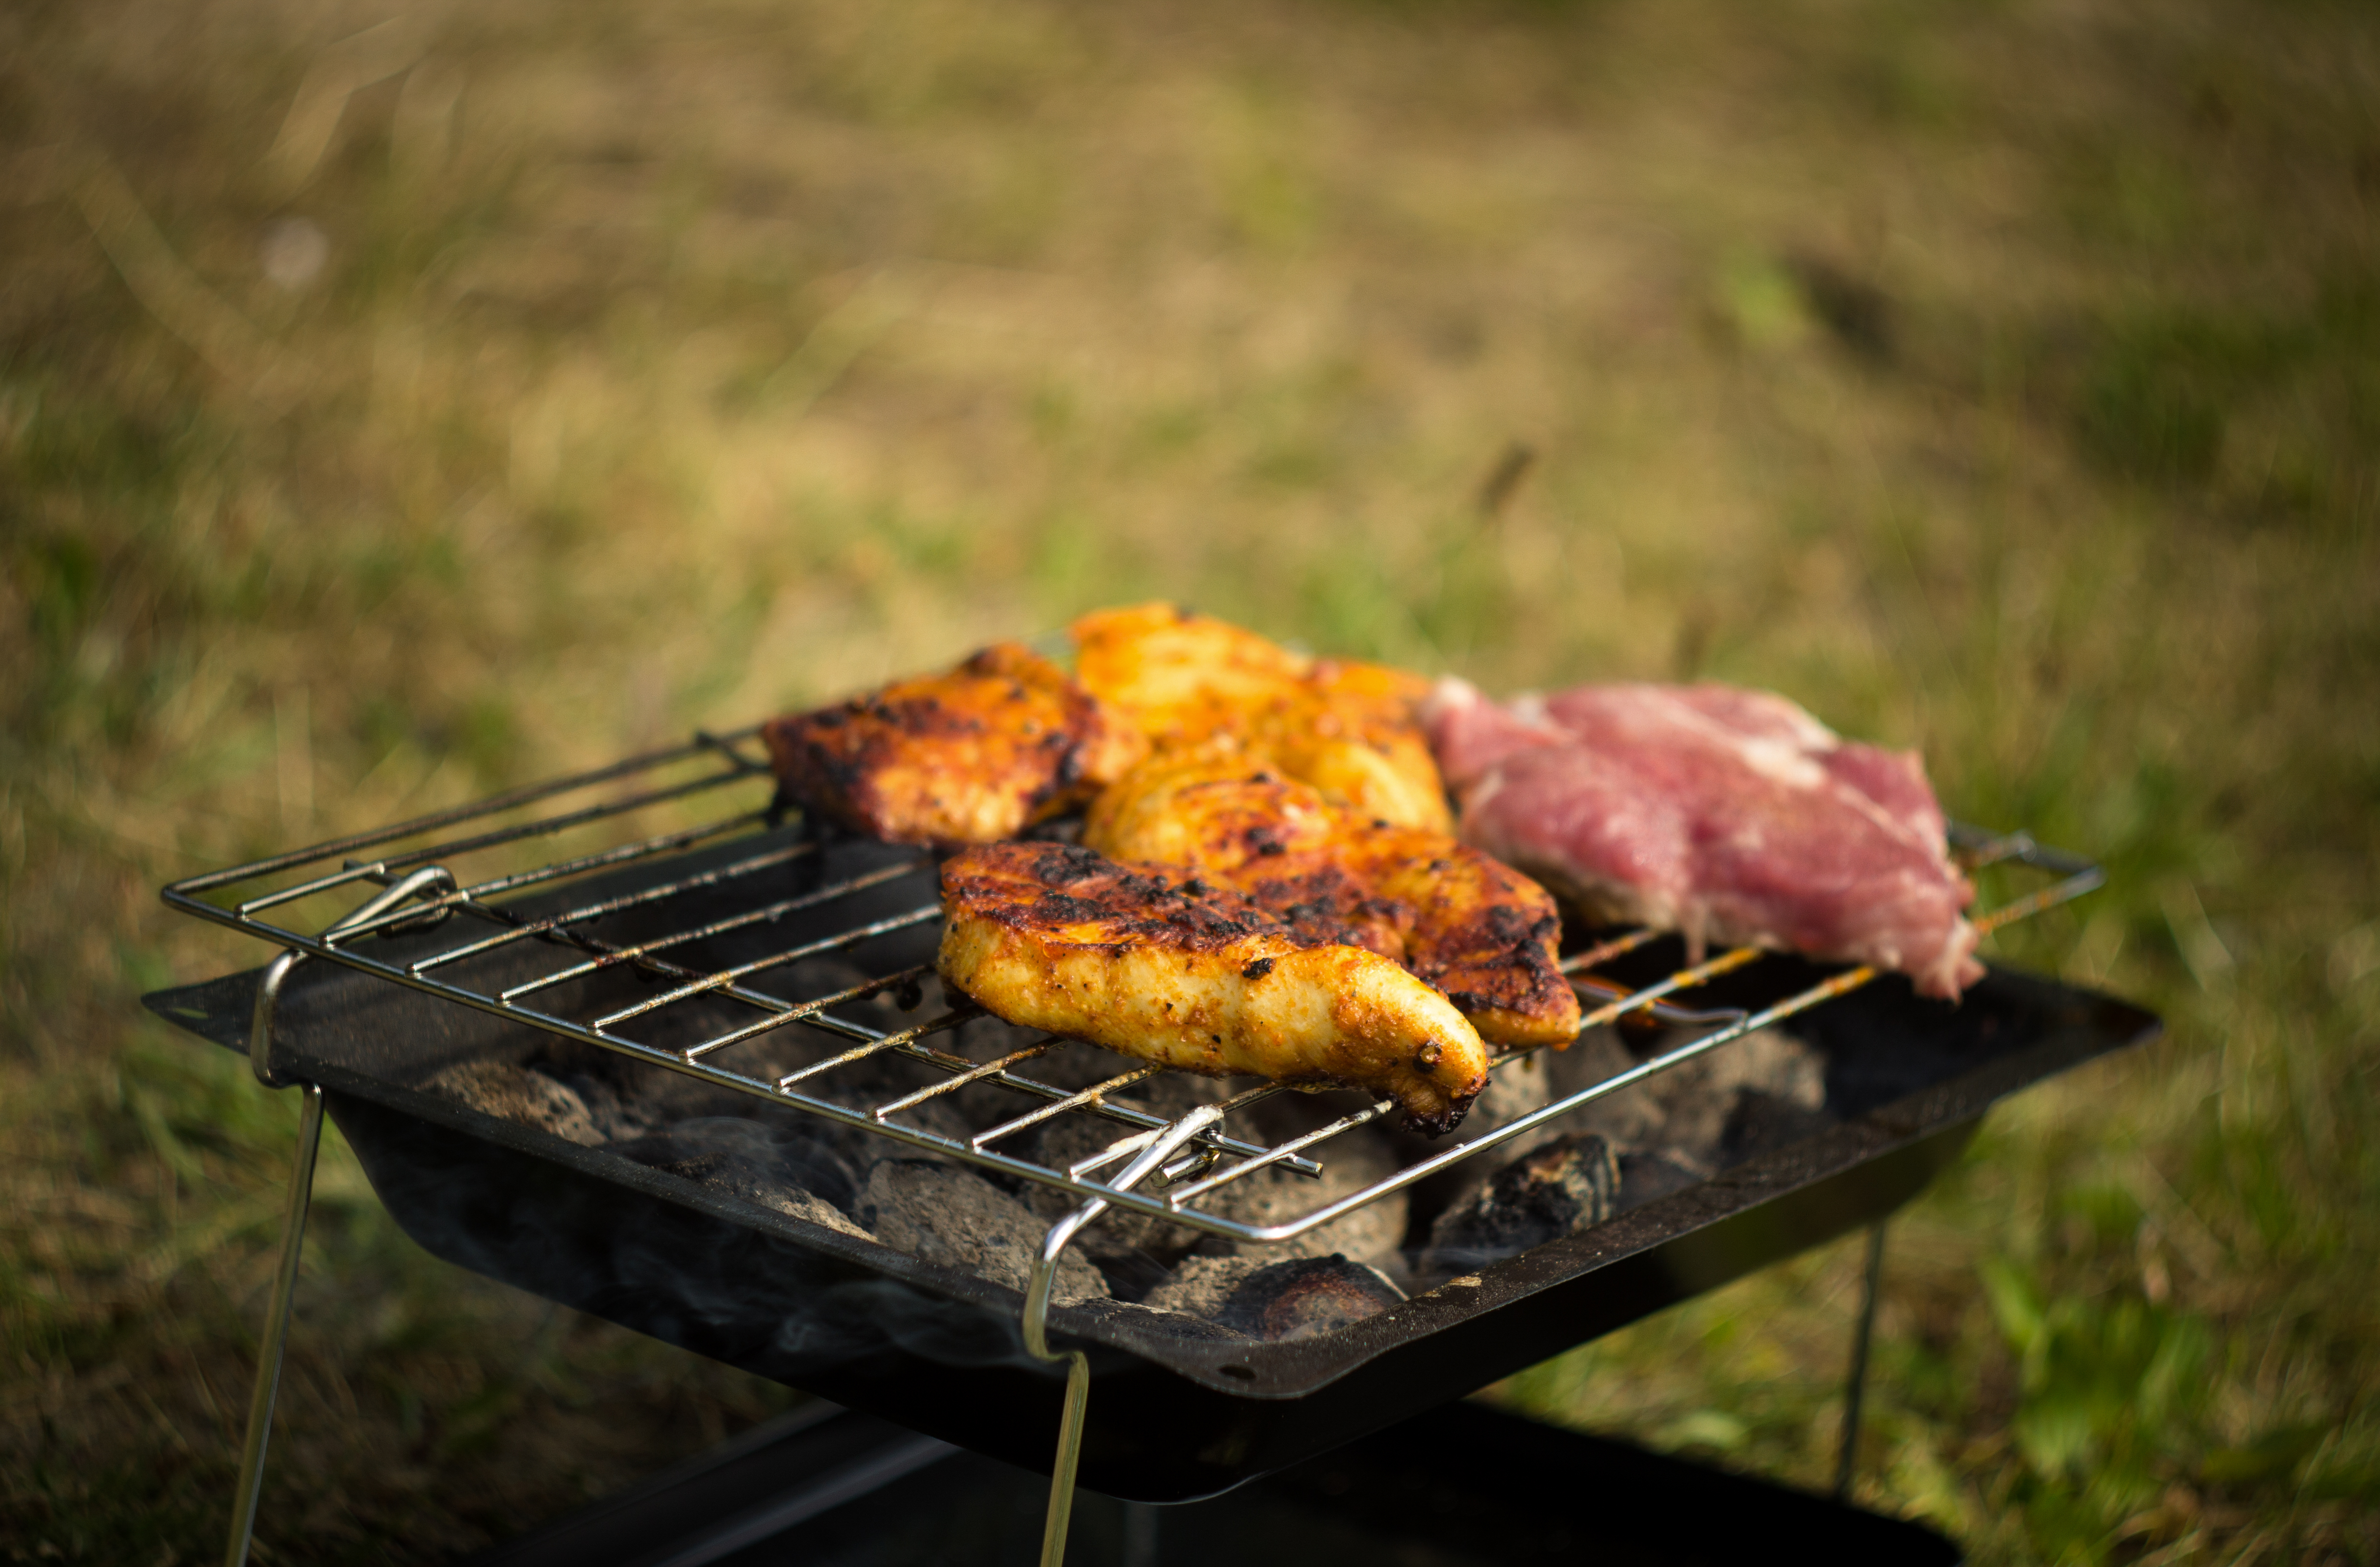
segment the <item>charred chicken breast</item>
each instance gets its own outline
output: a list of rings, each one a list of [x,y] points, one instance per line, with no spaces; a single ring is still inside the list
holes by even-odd
[[[1157,867],[1121,865],[1084,847],[1011,842],[965,849],[943,864],[941,882],[946,922],[937,966],[949,984],[1008,1022],[1064,1034],[1174,1068],[1215,1076],[1244,1073],[1303,1086],[1353,1086],[1395,1099],[1411,1127],[1437,1134],[1452,1129],[1487,1082],[1487,1051],[1476,1031],[1449,1002],[1386,956],[1305,933],[1235,893]]]
[[[1059,667],[1019,644],[1002,643],[982,650],[951,672],[895,683],[876,692],[767,724],[762,735],[785,793],[806,808],[861,833],[890,841],[948,845],[1010,838],[1032,823],[1078,804],[1123,772],[1146,751],[1147,743],[1132,725],[1119,722]]]
[[[1560,920],[1553,898],[1530,879],[1443,833],[1366,819],[1266,763],[1211,744],[1203,750],[1154,757],[1097,799],[1087,820],[1083,843],[1113,858],[1172,866],[1239,892],[1307,938],[1361,946],[1403,964],[1415,977],[1447,996],[1487,1040],[1509,1046],[1566,1045],[1578,1032],[1578,1000],[1557,966]]]
[[[1073,624],[1078,650],[1076,678],[1161,749],[1193,746],[1222,734],[1271,756],[1282,771],[1370,819],[1451,832],[1452,826],[1440,777],[1416,715],[1429,684],[1415,675],[1378,664],[1307,658],[1237,626],[1161,602],[1093,613]]]

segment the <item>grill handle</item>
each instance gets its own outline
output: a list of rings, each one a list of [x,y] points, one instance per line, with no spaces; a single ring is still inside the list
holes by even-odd
[[[294,946],[282,952],[267,968],[259,986],[250,1022],[249,1052],[251,1070],[261,1084],[270,1089],[290,1086],[294,1080],[282,1076],[273,1063],[273,1019],[280,992],[288,975],[309,954]],[[413,871],[327,928],[319,939],[326,945],[335,944],[339,939],[434,885],[453,893],[458,885],[451,872],[443,866],[431,866]]]

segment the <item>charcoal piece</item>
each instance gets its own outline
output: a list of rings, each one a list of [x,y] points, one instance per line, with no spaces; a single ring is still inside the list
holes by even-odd
[[[1258,1258],[1245,1257],[1189,1257],[1177,1265],[1168,1282],[1146,1294],[1141,1304],[1150,1307],[1210,1319],[1219,1316],[1234,1292],[1253,1274],[1266,1265]]]
[[[622,1084],[610,1078],[561,1067],[557,1064],[547,1067],[551,1075],[579,1096],[602,1142],[620,1142],[662,1132],[671,1118],[658,1106],[625,1092]]]
[[[1100,1261],[1143,1255],[1160,1266],[1172,1262],[1198,1242],[1197,1232],[1124,1209],[1111,1209],[1080,1233],[1075,1245]],[[1132,1124],[1085,1112],[1057,1116],[1023,1134],[1008,1149],[1060,1171],[1135,1133]],[[1119,1103],[1172,1118],[1223,1096],[1226,1085],[1218,1080],[1170,1073],[1117,1095]],[[1032,1211],[1051,1222],[1080,1206],[1081,1198],[1060,1189],[1026,1182],[1017,1195]],[[1122,1063],[1102,1051],[1109,1067],[1121,1069]],[[1123,1167],[1119,1163],[1099,1173],[1111,1175]]]
[[[1214,1319],[1223,1326],[1257,1339],[1279,1342],[1309,1338],[1337,1331],[1400,1305],[1406,1296],[1378,1270],[1337,1255],[1287,1261],[1259,1268],[1247,1276],[1223,1303]]]
[[[581,1146],[599,1146],[608,1139],[592,1120],[586,1101],[572,1087],[542,1073],[499,1059],[477,1059],[448,1066],[421,1085],[426,1090],[489,1114],[541,1129]]]
[[[556,1040],[531,1064],[537,1071],[569,1087],[587,1104],[597,1128],[608,1142],[653,1134],[670,1126],[703,1118],[749,1115],[759,1104],[747,1094],[645,1063],[629,1060],[600,1047],[577,1041]]]
[[[1023,1292],[1049,1226],[1017,1200],[971,1172],[952,1165],[912,1158],[880,1161],[868,1172],[857,1205],[857,1217],[883,1244],[928,1261],[959,1269]],[[1062,1257],[1052,1297],[1059,1305],[1110,1295],[1106,1281],[1087,1260],[1071,1249]]]
[[[1707,1180],[1712,1172],[1690,1163],[1674,1153],[1662,1150],[1629,1150],[1619,1155],[1620,1184],[1617,1210],[1625,1211]]]
[[[1491,1074],[1488,1087],[1475,1101],[1467,1120],[1487,1116],[1484,1125],[1490,1128],[1502,1125],[1545,1105],[1550,1101],[1550,1076],[1544,1061],[1548,1052],[1540,1050]]]
[[[1135,1252],[1169,1265],[1194,1249],[1204,1256],[1245,1255],[1266,1259],[1340,1253],[1370,1260],[1393,1254],[1407,1226],[1407,1197],[1399,1191],[1289,1242],[1274,1245],[1234,1242],[1123,1210],[1112,1210],[1085,1231],[1076,1245],[1101,1259]],[[1269,1224],[1293,1219],[1391,1174],[1400,1166],[1392,1144],[1374,1128],[1361,1128],[1330,1139],[1314,1151],[1325,1169],[1318,1179],[1271,1167],[1225,1184],[1196,1204],[1201,1211],[1250,1223]],[[1072,1113],[1043,1124],[1016,1146],[1025,1156],[1062,1170],[1134,1132],[1126,1124]],[[1260,1144],[1277,1143],[1345,1111],[1345,1100],[1287,1096],[1262,1107],[1270,1115],[1232,1118],[1226,1130]],[[1234,1084],[1182,1074],[1169,1074],[1117,1095],[1118,1101],[1169,1117],[1227,1096]],[[1053,1221],[1080,1204],[1078,1197],[1036,1184],[1021,1190],[1020,1198],[1038,1214]]]
[[[835,1126],[832,1122],[819,1122],[819,1127],[850,1163],[865,1186],[868,1172],[887,1160],[919,1160],[934,1156],[858,1126]],[[977,1130],[947,1098],[936,1098],[901,1111],[896,1124],[944,1136],[953,1143],[963,1143]],[[844,1090],[828,1097],[838,1102],[869,1108],[906,1096],[924,1086],[884,1070],[883,1076],[859,1090]]]
[[[1708,1053],[1677,1064],[1639,1084],[1592,1102],[1563,1121],[1565,1130],[1597,1132],[1618,1148],[1667,1148],[1695,1166],[1728,1163],[1728,1124],[1741,1094],[1755,1091],[1815,1112],[1825,1105],[1824,1057],[1801,1040],[1778,1029],[1763,1029],[1714,1048]],[[1637,1063],[1638,1057],[1609,1030],[1596,1030],[1548,1062],[1555,1095],[1569,1095]],[[1673,1048],[1693,1036],[1674,1030],[1645,1044],[1647,1055]]]
[[[1367,1126],[1348,1131],[1312,1147],[1311,1155],[1324,1165],[1319,1177],[1309,1177],[1275,1166],[1227,1184],[1196,1202],[1203,1212],[1255,1225],[1284,1223],[1385,1179],[1402,1167],[1393,1145],[1379,1128]],[[1331,1221],[1281,1243],[1236,1242],[1211,1235],[1200,1240],[1196,1249],[1200,1255],[1253,1257],[1261,1260],[1343,1255],[1367,1262],[1392,1255],[1403,1239],[1409,1218],[1409,1195],[1402,1189],[1366,1204]],[[1254,1140],[1272,1145],[1345,1112],[1350,1103],[1336,1096],[1315,1097],[1285,1096],[1258,1108],[1273,1114],[1251,1121]]]
[[[1228,1184],[1199,1203],[1202,1211],[1253,1225],[1268,1225],[1290,1221],[1394,1172],[1396,1166],[1386,1159],[1373,1159],[1351,1139],[1340,1139],[1316,1149],[1326,1164],[1318,1180],[1271,1168]],[[1390,1255],[1402,1240],[1408,1219],[1408,1198],[1399,1190],[1287,1241],[1276,1243],[1241,1242],[1210,1235],[1200,1240],[1196,1250],[1204,1256],[1319,1257],[1345,1254],[1366,1258]]]
[[[832,1148],[818,1139],[747,1119],[720,1117],[683,1123],[662,1132],[611,1144],[606,1150],[763,1208],[864,1238],[872,1238],[847,1216],[856,1196],[852,1172]]]
[[[1593,1131],[1618,1148],[1658,1139],[1668,1118],[1668,1104],[1648,1082],[1595,1100],[1560,1120],[1561,1130],[1568,1135]],[[1569,1050],[1550,1054],[1540,1052],[1552,1098],[1567,1097],[1637,1065],[1637,1057],[1613,1028],[1600,1027],[1585,1031]]]
[[[1621,1173],[1611,1148],[1601,1136],[1588,1133],[1549,1143],[1505,1165],[1466,1201],[1442,1213],[1433,1225],[1424,1270],[1432,1273],[1462,1272],[1589,1227],[1616,1212]]]

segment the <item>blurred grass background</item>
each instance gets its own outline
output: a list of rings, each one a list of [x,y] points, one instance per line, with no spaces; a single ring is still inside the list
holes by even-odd
[[[0,1532],[13,1559],[170,1564],[218,1551],[296,1107],[136,1010],[137,994],[263,955],[163,914],[160,881],[843,691],[1115,600],[1168,595],[1310,644],[1513,687],[1608,676],[1712,676],[1784,689],[1848,733],[1924,748],[1952,813],[2102,856],[2111,890],[2001,941],[2000,955],[2141,998],[2169,1017],[2168,1038],[2003,1108],[1963,1166],[1894,1228],[1859,1497],[1956,1532],[1983,1561],[2380,1561],[2380,1237],[2374,1234],[2380,821],[2380,30],[2354,5],[1317,0],[1296,5],[522,0],[502,7],[32,1],[0,14]],[[509,1533],[759,1416],[785,1394],[445,1269],[394,1233],[335,1137],[326,1153],[262,1520],[261,1560],[427,1560]],[[1549,1363],[1497,1391],[1517,1407],[1815,1486],[1827,1482],[1859,1257],[1851,1241]]]

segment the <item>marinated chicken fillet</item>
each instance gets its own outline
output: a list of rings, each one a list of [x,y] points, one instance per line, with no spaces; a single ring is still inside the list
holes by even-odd
[[[1097,799],[1086,822],[1083,844],[1114,858],[1171,866],[1236,890],[1310,938],[1360,946],[1393,959],[1453,1002],[1484,1039],[1506,1046],[1567,1045],[1578,1033],[1578,1000],[1557,966],[1560,919],[1553,898],[1529,879],[1445,834],[1370,820],[1258,761],[1211,745],[1201,752],[1154,757]]]
[[[1055,664],[1018,644],[1003,643],[981,650],[952,672],[896,683],[869,695],[769,723],[762,735],[785,792],[801,806],[856,832],[888,841],[947,845],[1000,840],[1080,803],[1131,767],[1148,748],[1138,731],[1116,719]]]
[[[1369,818],[1450,833],[1453,830],[1443,784],[1416,715],[1429,684],[1419,676],[1378,664],[1305,657],[1243,628],[1162,602],[1089,613],[1074,623],[1079,681],[1161,749],[1196,746],[1221,734],[1271,757],[1281,771]]]
[[[1006,1021],[1080,1039],[1167,1066],[1208,1075],[1247,1074],[1301,1086],[1349,1085],[1390,1097],[1405,1109],[1407,1126],[1434,1134],[1452,1129],[1487,1082],[1487,1047],[1450,1002],[1385,956],[1304,934],[1236,894],[1155,867],[1121,865],[1084,847],[1014,842],[966,849],[943,864],[941,886],[946,923],[938,965],[944,980]]]
[[[1907,973],[1921,994],[1952,1000],[1982,976],[1975,929],[1962,917],[1975,892],[1947,856],[1944,819],[1918,757],[1842,741],[1802,709],[1778,696],[1721,686],[1602,685],[1500,705],[1451,680],[1430,700],[1432,743],[1462,801],[1463,839],[1526,869],[1602,917],[1682,930],[1695,950],[1709,942],[1768,946]]]

